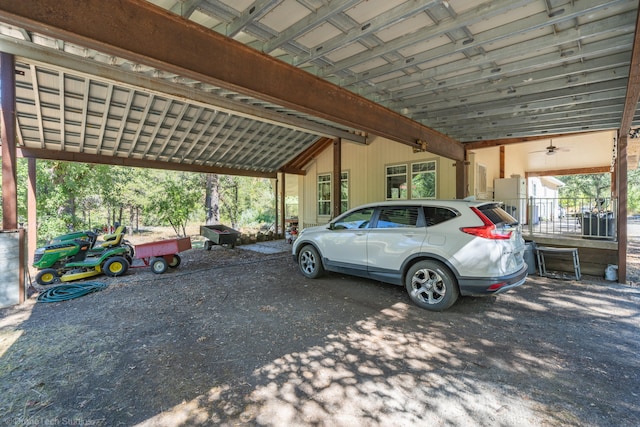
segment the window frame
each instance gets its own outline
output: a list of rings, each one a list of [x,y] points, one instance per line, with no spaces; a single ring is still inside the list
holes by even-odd
[[[439,163],[437,159],[431,159],[405,163],[395,163],[384,166],[385,170],[385,200],[436,200],[438,197],[438,165]],[[415,197],[417,192],[414,188],[414,182],[417,176],[423,174],[428,174],[433,176],[433,196],[419,197]],[[413,172],[416,165],[433,165],[431,170]],[[396,169],[398,168],[404,168],[404,172],[390,173],[390,169]],[[394,190],[397,190],[397,197],[394,196]],[[395,183],[391,180],[396,177]],[[400,181],[397,180],[398,177],[402,177]],[[395,188],[393,184],[399,185]],[[402,189],[403,185],[407,188]]]
[[[340,204],[341,208],[340,212],[342,213],[348,211],[349,209],[349,172],[344,170],[341,174],[341,191]]]
[[[316,201],[317,216],[327,217],[331,217],[331,202],[332,184],[331,186],[332,178],[332,174],[330,173],[317,174],[316,187],[317,194]],[[323,189],[324,186],[328,186],[328,200],[321,197],[327,193],[326,189]],[[328,209],[325,214],[323,208],[323,207]]]
[[[413,200],[433,200],[437,199],[438,192],[437,189],[437,162],[434,158],[434,160],[427,160],[418,162],[414,162],[410,164],[410,169],[411,173],[410,180],[410,193],[409,197]],[[415,187],[414,182],[418,175],[433,175],[433,196],[417,197],[414,195]],[[414,172],[414,165],[432,165],[433,169],[422,171]]]
[[[409,168],[406,163],[399,163],[397,164],[385,165],[385,200],[409,200],[409,189],[407,185],[408,179],[407,180]],[[389,179],[395,177],[404,177],[404,182],[397,187],[389,187],[390,182]],[[389,169],[396,168],[400,167],[404,167],[404,173],[397,173],[389,174]],[[397,190],[397,197],[393,197],[394,191],[391,190]],[[403,194],[402,189],[402,184],[406,187]]]

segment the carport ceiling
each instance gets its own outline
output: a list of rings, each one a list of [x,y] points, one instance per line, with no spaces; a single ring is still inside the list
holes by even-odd
[[[637,17],[638,0],[262,0],[153,0],[149,2],[193,22],[345,89],[416,122],[462,143],[508,139],[513,140],[620,128],[636,69],[629,80]],[[244,90],[233,83],[216,85],[158,67],[155,61],[136,60],[95,50],[92,43],[78,43],[78,37],[67,39],[68,30],[53,30],[39,13],[18,15],[14,1],[0,0],[0,50],[17,55],[17,107],[19,144],[37,151],[65,151],[209,167],[245,173],[270,174],[283,169],[294,159],[327,136],[362,142],[368,129],[304,109],[297,109],[251,88]],[[122,19],[122,9],[146,2],[131,0],[103,2],[93,11],[104,23],[103,33],[119,26],[111,18]],[[632,95],[631,124],[637,127],[637,95]],[[149,6],[148,22],[157,23],[156,12]],[[206,47],[188,45],[183,48],[196,52]],[[50,15],[62,14],[52,5]],[[309,97],[321,97],[322,93],[310,92]],[[60,1],[64,8],[73,2]],[[168,47],[157,45],[158,53]]]

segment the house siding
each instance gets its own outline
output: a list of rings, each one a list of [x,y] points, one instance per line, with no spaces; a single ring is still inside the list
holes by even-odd
[[[349,207],[352,208],[366,203],[385,200],[385,166],[396,164],[410,164],[418,162],[435,160],[437,165],[437,198],[450,199],[456,198],[456,169],[453,160],[426,152],[414,153],[411,147],[382,138],[373,138],[370,144],[363,145],[342,141],[342,161],[341,172],[349,171]],[[329,222],[330,217],[317,215],[317,175],[332,173],[333,165],[333,148],[331,147],[318,155],[306,168],[306,174],[301,185],[302,193],[299,197],[303,202],[300,214],[303,227]]]

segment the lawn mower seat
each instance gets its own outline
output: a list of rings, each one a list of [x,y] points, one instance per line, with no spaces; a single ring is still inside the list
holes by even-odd
[[[120,245],[123,240],[126,229],[124,226],[118,226],[113,234],[105,235],[104,238],[104,242],[102,242],[100,246],[104,248],[108,248],[113,247]]]

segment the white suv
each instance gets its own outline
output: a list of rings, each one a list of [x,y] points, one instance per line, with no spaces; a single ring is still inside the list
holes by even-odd
[[[439,311],[446,309],[455,303],[459,295],[494,295],[523,284],[527,276],[527,266],[523,258],[525,246],[519,223],[495,202],[486,202],[463,200],[430,200],[426,201],[392,201],[363,205],[341,215],[327,225],[303,229],[294,243],[292,250],[293,256],[301,271],[307,278],[318,278],[325,270],[370,278],[393,284],[404,285],[412,301],[422,308]]]

